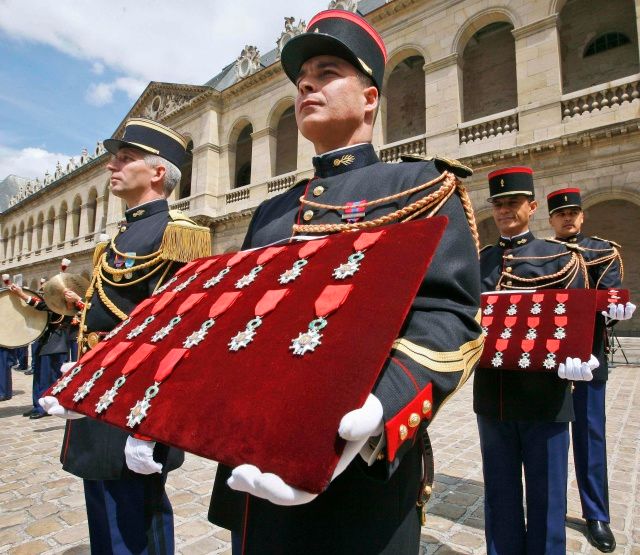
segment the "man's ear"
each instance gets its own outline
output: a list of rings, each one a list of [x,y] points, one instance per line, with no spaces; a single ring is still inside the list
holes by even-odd
[[[378,108],[379,104],[379,92],[375,86],[371,86],[364,89],[363,93],[365,100],[365,110],[374,114]]]
[[[533,216],[536,211],[538,207],[538,202],[537,200],[533,200],[529,202],[530,210],[530,216]]]
[[[159,164],[153,168],[154,170],[154,174],[151,179],[151,184],[154,189],[162,191],[163,189],[163,185],[164,177],[166,173],[166,168],[163,164]]]

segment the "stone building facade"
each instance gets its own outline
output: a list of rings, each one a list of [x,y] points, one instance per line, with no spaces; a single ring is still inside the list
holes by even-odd
[[[382,33],[390,56],[373,140],[383,160],[396,163],[402,154],[439,155],[461,159],[476,171],[467,184],[475,207],[483,242],[493,242],[497,236],[487,198],[486,173],[509,164],[532,166],[541,205],[532,227],[539,236],[550,236],[544,196],[558,187],[577,186],[583,190],[587,233],[612,239],[624,245],[626,285],[640,299],[640,238],[633,230],[640,228],[640,72],[638,37],[640,0],[607,0],[605,11],[597,0],[360,0],[333,0],[329,6],[357,10]],[[293,110],[295,87],[288,81],[279,63],[279,51],[289,38],[304,30],[304,23],[288,16],[274,50],[263,54],[250,45],[218,75],[202,86],[152,82],[126,115],[148,117],[167,124],[189,137],[193,157],[183,169],[183,181],[170,202],[210,229],[215,253],[238,249],[255,206],[312,173],[313,146],[297,132]],[[110,195],[106,153],[99,147],[26,189],[0,217],[0,267],[4,273],[23,273],[27,285],[35,287],[40,277],[54,274],[63,255],[73,259],[76,272],[89,274],[92,248],[100,233],[112,234],[124,208],[120,200]],[[640,324],[632,322],[619,328],[640,333]]]

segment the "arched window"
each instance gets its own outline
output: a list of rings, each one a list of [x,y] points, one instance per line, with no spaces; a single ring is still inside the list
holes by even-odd
[[[513,24],[502,21],[498,21],[484,26],[471,37],[465,46],[462,57],[463,93],[462,104],[463,121],[469,121],[494,114],[517,107],[517,87],[515,41],[512,34]]]
[[[562,80],[562,92],[566,94],[635,74],[640,72],[640,60],[638,48],[635,0],[608,0],[598,9],[593,9],[593,2],[589,0],[568,0],[561,10],[558,17],[558,32],[560,48]]]
[[[587,47],[585,50],[584,57],[592,56],[596,54],[632,43],[631,40],[624,34],[616,32],[610,32],[602,35],[593,40]]]
[[[249,184],[251,180],[252,138],[253,128],[252,124],[247,124],[240,133],[236,142],[235,157],[234,187],[238,187]]]
[[[389,76],[386,86],[386,143],[391,143],[407,138],[424,134],[426,130],[425,123],[426,119],[425,96],[425,79],[423,67],[425,63],[424,57],[417,55],[413,55],[405,58],[394,67]]]
[[[79,236],[80,226],[80,222],[82,207],[82,203],[81,198],[78,194],[74,199],[72,210],[72,238],[76,238]]]
[[[276,162],[273,176],[295,171],[297,166],[298,132],[295,116],[294,107],[290,106],[281,115],[277,125],[276,134]]]
[[[193,142],[191,139],[187,146],[187,154],[184,164],[180,167],[181,175],[181,179],[177,196],[178,199],[187,198],[191,196],[192,165],[193,165]]]

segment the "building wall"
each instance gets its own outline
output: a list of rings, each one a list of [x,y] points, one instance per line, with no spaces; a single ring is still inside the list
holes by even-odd
[[[483,243],[495,239],[495,227],[491,221],[486,176],[490,170],[510,165],[529,165],[534,168],[539,199],[561,186],[580,186],[598,214],[596,235],[611,236],[612,225],[638,216],[636,212],[625,210],[622,217],[607,213],[615,201],[635,202],[640,192],[638,113],[640,102],[636,5],[629,0],[611,0],[621,9],[591,10],[592,2],[585,0],[463,0],[451,3],[431,0],[392,0],[366,17],[383,34],[389,55],[389,67],[398,69],[388,75],[373,138],[383,160],[397,162],[402,154],[441,155],[460,159],[477,171],[467,184],[477,211]],[[153,83],[133,106],[130,115],[154,114],[147,109],[156,97],[173,98],[180,94],[188,98],[174,110],[156,116],[194,141],[190,198],[181,199],[174,193],[171,203],[211,229],[215,253],[239,248],[251,215],[259,203],[312,174],[313,145],[298,133],[296,144],[293,126],[281,117],[292,104],[296,91],[276,62],[220,92],[201,87]],[[102,231],[112,234],[124,207],[120,200],[108,195],[106,156],[65,176],[0,215],[0,269],[13,273],[22,272],[28,280],[55,273],[61,256],[70,256],[78,267],[87,270],[96,236]],[[622,53],[619,64],[592,62],[568,76],[562,73],[572,52],[582,52],[588,29],[599,24],[608,29],[618,25],[632,37],[633,45],[611,51]],[[245,126],[251,125],[251,183],[234,189],[238,137]],[[639,246],[629,236],[622,237],[630,284],[637,299],[640,289],[633,266],[640,256]],[[36,249],[33,233],[41,213],[44,229],[53,224],[54,238]],[[537,235],[547,236],[546,207],[542,206],[532,226]],[[95,230],[88,231],[89,192],[96,190]],[[73,208],[75,196],[80,195],[79,233],[73,238]],[[481,48],[483,31],[500,29],[499,23],[507,25],[495,33],[496,42]],[[66,234],[60,238],[59,216],[63,202],[67,205]],[[25,236],[32,233],[31,250]],[[615,79],[608,70],[615,65]]]

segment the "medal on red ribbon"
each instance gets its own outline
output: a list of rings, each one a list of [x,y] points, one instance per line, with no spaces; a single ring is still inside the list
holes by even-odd
[[[302,356],[309,352],[313,352],[321,343],[323,335],[321,332],[328,324],[326,318],[340,307],[346,300],[354,285],[350,284],[348,285],[332,285],[326,286],[315,302],[315,314],[318,317],[310,322],[306,331],[300,333],[296,338],[291,341],[290,350],[292,350],[294,355]]]
[[[208,314],[209,318],[202,323],[199,329],[192,332],[183,342],[183,346],[186,350],[192,348],[200,344],[206,337],[210,328],[212,328],[215,324],[215,319],[228,310],[241,294],[240,292],[226,292],[221,295],[211,307]]]
[[[353,247],[355,252],[348,257],[347,262],[341,264],[333,270],[332,276],[336,279],[342,280],[355,275],[359,271],[361,262],[365,257],[365,252],[375,244],[386,231],[377,231],[379,232],[363,233],[354,241]]]
[[[77,365],[61,378],[52,390],[52,394],[56,395],[65,389],[66,389],[75,376],[81,371],[83,365]]]
[[[275,309],[282,299],[289,294],[289,289],[280,289],[278,290],[270,290],[266,292],[256,305],[254,313],[255,317],[246,324],[245,329],[240,331],[232,338],[228,344],[230,351],[237,351],[242,348],[246,348],[250,342],[252,342],[256,334],[257,328],[261,326],[264,317]]]
[[[162,340],[169,335],[170,332],[179,324],[181,320],[181,316],[175,316],[170,320],[168,324],[162,327],[157,331],[153,335],[151,339],[151,343],[156,343]]]
[[[154,384],[147,388],[143,399],[138,401],[130,410],[127,420],[127,427],[133,428],[140,424],[146,418],[151,407],[151,402],[153,398],[157,396],[160,391],[160,385],[169,377],[180,360],[188,353],[188,349],[181,349],[175,348],[170,350],[160,362],[158,370],[154,376]]]
[[[566,338],[566,327],[568,320],[568,316],[554,316],[554,323],[556,327],[553,337],[556,339],[561,340]]]
[[[143,323],[135,327],[127,334],[126,339],[132,339],[136,337],[142,333],[150,323],[154,321],[155,317],[153,315],[146,318]]]
[[[491,363],[494,368],[498,368],[502,366],[503,362],[503,353],[506,349],[508,345],[508,340],[504,339],[497,339],[495,344],[496,348],[496,351],[491,361]]]
[[[215,276],[207,280],[203,285],[203,289],[208,289],[216,285],[221,282],[224,277],[230,272],[233,267],[240,262],[245,258],[251,254],[251,251],[240,251],[231,257],[227,262],[225,267]]]
[[[498,299],[498,295],[490,295],[486,297],[486,305],[483,311],[484,316],[485,315],[489,315],[493,314],[494,308],[494,306]]]
[[[140,365],[156,348],[154,345],[144,344],[138,348],[129,358],[121,371],[121,375],[115,380],[111,388],[107,389],[100,397],[95,407],[95,412],[100,414],[107,410],[110,405],[114,402],[119,390],[125,383],[128,376],[136,370]]]
[[[266,264],[274,258],[281,252],[286,249],[285,245],[280,247],[270,247],[260,254],[257,260],[257,265],[251,269],[249,273],[243,276],[236,282],[235,286],[238,290],[246,287],[253,283]]]
[[[555,354],[558,350],[560,345],[560,341],[556,339],[547,339],[546,344],[547,354],[543,363],[544,368],[549,370],[553,370],[556,366],[556,354]]]
[[[120,342],[108,351],[102,361],[100,368],[94,373],[90,379],[85,381],[75,392],[73,398],[74,402],[78,403],[88,395],[94,386],[96,381],[103,375],[105,369],[111,364],[130,347],[131,343],[129,342]]]
[[[504,323],[505,327],[501,333],[500,337],[503,339],[507,339],[511,338],[512,334],[512,329],[518,319],[514,316],[508,316],[504,318]]]
[[[488,336],[489,328],[493,322],[493,316],[483,316],[481,322],[482,331],[484,336]]]
[[[341,216],[341,220],[345,220],[349,223],[355,223],[364,218],[366,214],[365,209],[367,205],[367,200],[361,200],[359,201],[350,201],[345,204],[345,208]]]
[[[521,295],[511,295],[510,298],[510,303],[511,303],[506,312],[506,314],[510,316],[514,316],[516,315],[518,311],[518,307],[517,306],[520,301],[522,297]]]
[[[532,299],[533,303],[531,309],[530,308],[530,313],[536,315],[541,313],[542,309],[542,308],[541,304],[544,298],[544,294],[537,293],[532,295]]]
[[[540,317],[527,317],[527,323],[528,329],[525,338],[528,340],[535,340],[537,337],[537,328],[540,323]]]
[[[278,282],[283,285],[291,282],[298,278],[302,274],[302,270],[308,263],[308,259],[316,253],[321,248],[326,245],[329,239],[324,239],[320,240],[307,241],[298,251],[298,260],[288,269],[279,276]]]
[[[568,300],[568,294],[564,293],[556,293],[556,305],[554,309],[554,313],[558,315],[562,315],[566,313],[566,307],[564,303]]]
[[[530,353],[534,346],[534,341],[526,339],[521,341],[521,347],[523,352],[518,362],[518,366],[523,369],[528,368],[531,364]]]
[[[198,278],[199,274],[198,272],[197,272],[193,274],[182,283],[174,288],[173,291],[177,292],[182,291],[188,287],[194,280]]]

